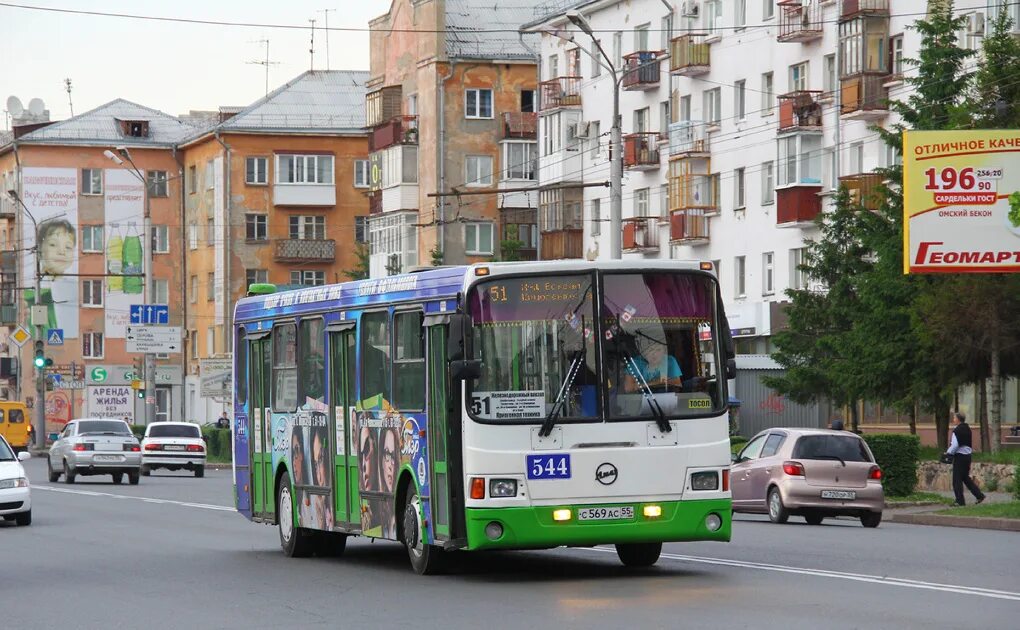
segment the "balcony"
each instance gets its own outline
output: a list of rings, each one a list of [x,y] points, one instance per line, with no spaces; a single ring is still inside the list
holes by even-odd
[[[333,262],[336,256],[335,243],[334,239],[276,239],[275,244],[275,250],[274,261],[281,262],[303,263],[310,262]]]
[[[654,217],[636,217],[623,220],[622,250],[626,252],[638,253],[655,252],[659,250],[659,234],[658,219]]]
[[[670,239],[671,243],[694,245],[708,244],[709,240],[709,218],[703,210],[698,209],[672,210],[670,216]]]
[[[541,236],[541,260],[579,259],[583,257],[583,229],[564,229],[556,231],[542,231]]]
[[[402,115],[393,118],[380,125],[374,127],[369,136],[369,152],[379,151],[394,145],[403,144],[418,145],[418,116]]]
[[[660,156],[658,146],[660,135],[654,131],[628,134],[623,137],[624,146],[623,159],[624,168],[634,170],[653,170],[659,168],[660,164],[659,160]]]
[[[884,200],[880,188],[884,182],[882,176],[876,173],[864,173],[840,177],[840,184],[847,189],[850,196],[851,203],[861,206],[865,209],[874,212],[878,210]]]
[[[719,179],[717,175],[709,173],[710,165],[708,158],[682,159],[671,160],[668,184],[669,206],[670,211],[697,209],[702,211],[706,215],[717,214],[719,209]]]
[[[889,0],[842,0],[841,14],[841,18],[848,18],[862,14],[884,16],[889,16]]]
[[[402,89],[400,85],[385,87],[366,94],[366,126],[370,128],[386,123],[401,115],[402,101]]]
[[[777,227],[801,228],[814,226],[814,221],[821,210],[821,199],[817,193],[821,191],[821,186],[795,186],[777,189],[776,201],[777,205]]]
[[[710,149],[709,142],[708,126],[703,121],[683,121],[670,124],[669,129],[669,148],[671,157],[689,155],[709,154]]]
[[[820,130],[823,124],[822,107],[818,99],[823,92],[812,90],[800,90],[784,94],[779,96],[779,122],[778,127],[780,131],[793,131],[803,129]]]
[[[503,112],[503,139],[536,139],[537,135],[537,113],[529,112]]]
[[[573,76],[564,76],[545,81],[539,83],[540,97],[540,107],[542,111],[546,111],[563,107],[581,107],[581,101],[580,87],[583,77]]]
[[[623,56],[624,62],[622,84],[623,90],[634,91],[654,89],[660,85],[660,51],[640,51]]]
[[[710,69],[710,44],[705,41],[709,37],[705,34],[688,34],[674,38],[670,43],[670,68],[671,74],[682,76],[695,76],[707,73]]]
[[[863,74],[841,79],[841,114],[844,119],[871,121],[880,119],[888,115],[888,92],[884,84],[887,76],[883,74]]]
[[[369,214],[373,215],[382,213],[382,194],[379,190],[368,193],[367,195],[369,202]]]
[[[823,31],[821,0],[808,0],[805,4],[804,0],[782,0],[777,3],[779,10],[779,32],[777,38],[778,42],[809,42],[822,37]]]
[[[14,218],[17,213],[17,207],[14,201],[7,196],[7,191],[0,191],[0,218]]]

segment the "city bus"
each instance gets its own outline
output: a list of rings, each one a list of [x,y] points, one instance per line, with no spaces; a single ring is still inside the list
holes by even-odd
[[[233,442],[236,509],[252,521],[276,525],[286,556],[340,555],[352,534],[403,542],[414,570],[422,575],[442,571],[450,552],[612,545],[625,566],[652,566],[666,541],[729,541],[731,529],[727,380],[734,377],[733,345],[712,263],[672,261],[575,261],[476,264],[435,268],[381,278],[277,292],[272,285],[254,285],[234,307]]]

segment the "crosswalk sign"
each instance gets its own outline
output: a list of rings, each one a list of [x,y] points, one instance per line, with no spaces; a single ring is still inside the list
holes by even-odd
[[[57,328],[47,329],[47,344],[53,346],[60,345],[64,345],[64,330]]]

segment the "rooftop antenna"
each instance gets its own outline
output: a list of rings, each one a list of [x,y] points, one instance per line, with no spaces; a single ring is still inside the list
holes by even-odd
[[[265,94],[268,95],[269,87],[269,71],[271,65],[279,65],[280,62],[270,61],[269,53],[270,41],[267,39],[256,40],[248,43],[258,43],[263,45],[265,49],[265,56],[264,60],[254,60],[247,62],[248,64],[263,65],[265,69]]]
[[[69,78],[65,78],[64,82],[65,86],[65,91],[67,92],[70,111],[70,116],[73,117],[74,115],[73,109],[72,92],[72,80]]]
[[[329,12],[335,12],[336,9],[323,9],[318,12],[324,13],[325,23],[324,27],[325,31],[326,59],[326,71],[330,70],[329,36],[328,15]]]
[[[314,37],[315,19],[308,19],[311,25],[311,29],[310,48],[309,50],[310,54],[310,70],[314,71]]]

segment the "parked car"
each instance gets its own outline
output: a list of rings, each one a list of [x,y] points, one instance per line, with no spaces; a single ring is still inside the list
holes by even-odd
[[[124,420],[112,418],[86,418],[70,420],[50,449],[48,455],[48,477],[50,482],[56,482],[63,474],[65,483],[73,484],[77,476],[111,475],[114,484],[120,484],[125,474],[132,485],[139,484],[141,457],[141,446]]]
[[[0,436],[4,437],[12,448],[16,451],[27,449],[32,442],[33,430],[27,407],[23,402],[11,401],[0,401]]]
[[[881,521],[884,504],[882,473],[865,441],[854,433],[832,430],[775,428],[758,433],[734,458],[731,468],[731,487],[734,512],[767,513],[773,522],[785,523],[791,515],[803,516],[810,525],[820,524],[824,518],[843,515],[858,517],[864,527],[877,527]]]
[[[156,422],[147,426],[145,433],[141,442],[142,450],[142,458],[141,475],[148,476],[153,469],[163,468],[171,470],[187,469],[194,472],[196,477],[203,477],[206,460],[206,446],[200,428],[197,424],[181,422]]]
[[[30,487],[27,475],[21,463],[32,456],[26,451],[15,454],[14,450],[8,441],[0,434],[0,517],[7,521],[14,520],[17,525],[26,526],[31,524],[32,518]]]

